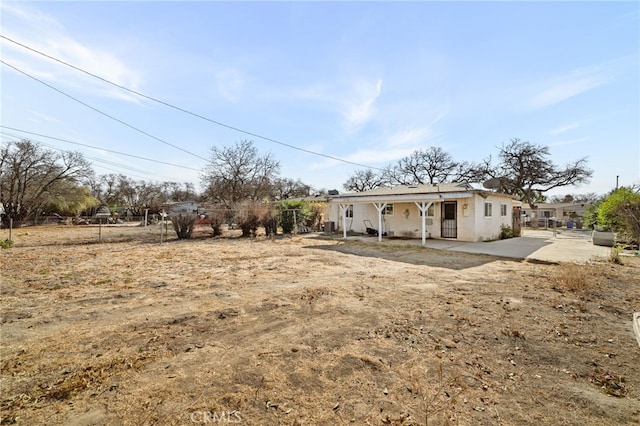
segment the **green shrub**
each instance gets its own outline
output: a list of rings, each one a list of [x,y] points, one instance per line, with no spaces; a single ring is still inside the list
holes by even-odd
[[[308,203],[302,200],[287,200],[279,202],[276,206],[279,214],[280,227],[281,226],[284,234],[291,234],[296,226],[297,225],[306,225],[311,214],[311,210]]]
[[[6,240],[0,240],[0,248],[3,249],[7,249],[13,245],[13,240],[9,239],[4,239]]]
[[[504,239],[513,238],[514,234],[513,230],[510,226],[506,225],[501,225],[500,239]]]

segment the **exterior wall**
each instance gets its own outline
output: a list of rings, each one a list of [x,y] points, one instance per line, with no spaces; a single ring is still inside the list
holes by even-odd
[[[485,199],[477,195],[474,198],[474,203],[476,230],[474,241],[485,241],[496,240],[500,238],[501,228],[503,226],[512,227],[513,203],[511,199],[500,197],[490,196]],[[492,216],[485,216],[485,203],[491,203],[492,207]],[[506,205],[506,216],[501,216],[501,205]]]
[[[513,204],[511,198],[490,196],[486,200],[475,193],[471,198],[449,199],[445,201],[456,201],[457,236],[454,240],[467,241],[483,241],[499,239],[502,225],[511,226]],[[394,237],[421,238],[422,220],[419,210],[414,202],[394,203],[394,210],[392,215],[384,214],[382,231],[387,232],[387,236]],[[371,221],[371,228],[378,230],[378,211],[372,203],[353,204],[353,218],[346,218],[346,227],[347,231],[366,234],[365,220]],[[435,201],[433,216],[426,216],[426,228],[427,238],[442,238],[441,228],[442,220],[442,202]],[[336,231],[343,231],[343,225],[342,212],[338,204],[331,203],[328,209],[328,220],[334,222],[336,226]],[[484,217],[484,205],[486,201],[492,203],[492,217]],[[501,216],[501,204],[506,205],[506,216]]]

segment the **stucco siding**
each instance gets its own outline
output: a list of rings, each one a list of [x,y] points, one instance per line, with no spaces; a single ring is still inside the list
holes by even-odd
[[[389,237],[422,238],[422,218],[418,207],[413,200],[420,202],[433,203],[433,207],[426,214],[426,238],[449,238],[462,241],[485,241],[499,239],[502,225],[511,226],[513,203],[512,198],[503,194],[493,194],[486,191],[457,191],[439,194],[409,195],[402,193],[392,194],[364,194],[367,196],[343,196],[343,206],[352,205],[353,217],[350,209],[345,222],[338,197],[331,205],[328,220],[335,223],[335,230],[367,234],[367,226],[384,233]],[[393,205],[393,212],[386,210],[381,225],[378,221],[378,211],[373,203]],[[413,201],[405,199],[412,197]],[[491,205],[485,209],[485,204]]]
[[[486,241],[495,240],[500,238],[501,226],[511,226],[512,215],[513,211],[513,204],[511,200],[501,197],[494,197],[490,196],[485,199],[480,196],[475,197],[474,207],[476,211],[475,219],[476,223],[476,232],[475,241]],[[485,204],[491,204],[491,216],[485,215]],[[503,210],[503,205],[506,206],[506,215],[502,216]]]

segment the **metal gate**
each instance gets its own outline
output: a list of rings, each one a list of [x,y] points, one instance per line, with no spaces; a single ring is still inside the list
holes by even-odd
[[[457,238],[457,201],[447,201],[442,203],[442,214],[441,237],[444,238]]]

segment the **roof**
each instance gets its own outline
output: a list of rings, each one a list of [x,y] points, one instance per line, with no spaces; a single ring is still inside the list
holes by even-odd
[[[582,203],[536,203],[537,209],[557,209],[572,208],[576,208],[580,207],[581,208],[589,206],[594,203],[588,202],[584,202]],[[530,209],[530,207],[526,206]]]
[[[327,197],[329,202],[369,202],[384,199],[391,201],[436,200],[445,198],[449,199],[456,198],[469,198],[476,194],[480,194],[484,196],[491,194],[513,199],[513,196],[488,190],[478,189],[472,185],[467,183],[442,183],[444,184],[414,185],[401,185],[393,187],[381,187],[366,191],[349,193],[331,196]]]

